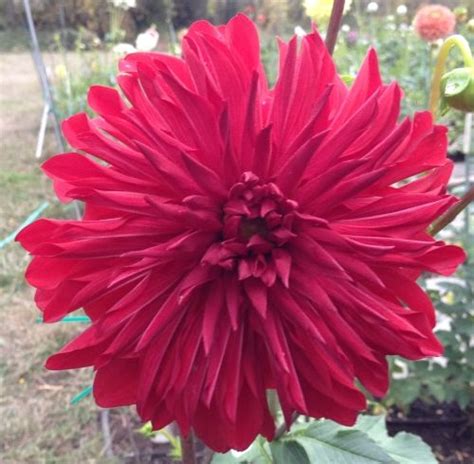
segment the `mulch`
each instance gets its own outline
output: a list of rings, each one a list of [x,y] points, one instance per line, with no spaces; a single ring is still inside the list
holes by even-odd
[[[463,411],[456,402],[427,404],[417,399],[411,406],[407,414],[395,407],[391,409],[387,418],[387,426],[389,433],[393,435],[400,431],[404,431],[418,435],[431,446],[437,458],[441,464],[474,464],[474,435],[473,431],[474,419],[474,410]]]

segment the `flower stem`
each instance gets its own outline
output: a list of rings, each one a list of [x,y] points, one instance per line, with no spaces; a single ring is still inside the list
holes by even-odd
[[[196,464],[195,448],[194,443],[194,434],[190,431],[187,437],[181,436],[182,464]]]
[[[341,25],[345,2],[345,0],[335,0],[332,9],[328,27],[327,35],[325,41],[328,52],[332,55],[334,50],[339,30]]]
[[[276,431],[274,439],[276,440],[283,436],[284,434],[287,430],[287,426],[286,422],[283,422],[278,428]],[[300,415],[296,412],[294,412],[291,419],[290,426],[294,423],[299,416]]]
[[[453,47],[457,47],[461,53],[466,67],[474,67],[474,60],[467,40],[462,35],[454,35],[445,40],[439,52],[432,79],[429,104],[429,108],[434,118],[437,110],[440,94],[440,85],[447,59],[450,51]]]
[[[464,209],[468,207],[470,203],[474,201],[474,187],[471,187],[469,191],[463,196],[459,202],[454,205],[444,214],[435,221],[431,226],[429,231],[431,235],[435,235],[453,221]]]

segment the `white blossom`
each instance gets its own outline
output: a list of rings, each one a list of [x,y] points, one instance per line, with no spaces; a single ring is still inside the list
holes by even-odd
[[[126,43],[119,43],[113,47],[112,51],[116,54],[120,56],[123,56],[137,51],[133,45]]]
[[[367,6],[367,12],[372,13],[373,13],[377,12],[379,7],[378,3],[374,2],[370,2]]]
[[[396,10],[397,15],[402,16],[406,15],[408,11],[407,6],[403,4],[402,4],[398,6]]]
[[[305,36],[306,36],[306,32],[301,26],[297,25],[294,29],[294,32],[296,36],[301,38]]]
[[[135,8],[136,6],[136,0],[109,0],[109,4],[110,2],[114,7],[122,9],[127,10],[131,8]]]
[[[159,34],[154,25],[142,33],[137,36],[135,45],[138,50],[143,51],[151,51],[156,48],[159,40]]]

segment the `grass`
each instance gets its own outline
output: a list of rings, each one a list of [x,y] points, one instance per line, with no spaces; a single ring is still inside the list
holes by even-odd
[[[89,397],[73,407],[69,403],[71,398],[91,383],[92,373],[87,370],[76,372],[50,372],[43,367],[45,359],[81,330],[80,325],[70,324],[42,325],[34,322],[38,314],[33,301],[33,291],[24,283],[23,272],[30,258],[16,243],[10,243],[0,250],[0,418],[0,462],[7,464],[47,464],[106,463],[117,462],[103,457],[103,445],[98,418],[98,410]],[[30,55],[10,53],[1,57],[0,64],[0,145],[0,240],[13,231],[43,201],[48,200],[52,205],[44,214],[54,216],[65,211],[55,202],[49,183],[42,175],[34,154],[37,133],[42,107],[41,92]],[[54,135],[48,132],[45,149],[45,157],[56,151]]]
[[[0,30],[0,53],[20,53],[29,50],[30,42],[29,34],[25,23],[25,27],[9,28],[4,30]],[[53,42],[53,32],[47,31],[37,30],[38,40],[42,48],[49,45]]]

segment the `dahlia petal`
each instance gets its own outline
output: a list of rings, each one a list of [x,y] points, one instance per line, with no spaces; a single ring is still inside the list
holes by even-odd
[[[356,195],[361,193],[382,177],[386,173],[387,169],[385,168],[380,168],[353,178],[339,184],[337,192],[329,191],[324,193],[319,196],[318,201],[321,205],[321,207],[317,209],[317,215],[326,216],[328,212],[334,209],[334,204],[331,200],[335,195],[339,203],[344,204],[344,201]]]
[[[299,182],[304,174],[309,162],[314,155],[317,149],[326,135],[326,132],[313,137],[298,150],[293,157],[288,160],[282,167],[277,177],[277,183],[282,191],[289,194],[296,188],[298,187]]]
[[[379,68],[377,55],[374,49],[372,47],[368,52],[354,82],[351,87],[348,96],[345,101],[344,104],[336,118],[340,123],[349,118],[351,114],[372,96],[376,91],[382,87],[382,83]]]
[[[291,266],[291,255],[284,250],[280,248],[281,249],[274,249],[272,252],[273,259],[275,264],[276,271],[282,282],[285,287],[289,288],[289,281]]]
[[[226,329],[220,324],[219,330],[216,331],[216,335],[214,341],[214,349],[212,353],[210,353],[206,381],[204,387],[204,394],[203,401],[207,408],[209,408],[213,399],[217,383],[222,377],[220,372],[224,358],[226,354],[231,332],[230,330]]]
[[[339,179],[344,178],[356,169],[364,164],[364,160],[346,160],[348,161],[343,161],[332,167],[323,174],[321,174],[303,184],[297,192],[297,198],[300,204],[305,205],[309,204],[310,206],[313,202],[317,202],[320,195],[327,191],[339,181]]]
[[[177,237],[166,249],[169,251],[173,251],[179,253],[195,253],[197,249],[206,249],[212,242],[214,238],[214,234],[211,234],[207,231],[199,231],[187,233],[180,237]]]
[[[106,138],[94,129],[93,125],[85,113],[80,113],[63,121],[62,128],[64,134],[70,145],[79,150],[82,150],[100,158],[121,170],[134,175],[139,178],[143,178],[144,174],[143,170],[146,166],[139,154],[133,150],[123,145]]]
[[[209,161],[215,163],[220,158],[219,147],[215,142],[219,138],[217,122],[212,106],[202,97],[189,91],[185,88],[175,79],[170,75],[162,73],[162,77],[176,95],[178,101],[186,100],[188,102],[185,115],[187,119],[192,127],[197,144],[204,154],[208,157]]]
[[[446,193],[446,186],[451,176],[454,166],[453,162],[447,161],[444,165],[433,169],[425,175],[401,187],[401,190],[412,193],[431,193],[437,195]]]
[[[156,315],[152,319],[145,330],[140,337],[135,350],[141,350],[149,344],[153,338],[171,322],[181,314],[185,312],[185,309],[176,305],[177,295],[178,291],[174,290],[167,298]]]
[[[201,319],[200,315],[195,314],[193,319],[188,314],[188,319],[190,322],[186,331],[186,326],[180,335],[180,352],[178,356],[178,351],[175,351],[176,355],[175,369],[174,373],[175,377],[167,387],[168,391],[172,389],[181,392],[186,388],[187,382],[197,358],[199,350],[201,349],[201,344],[200,342],[204,335],[199,330],[195,330],[200,326]],[[163,392],[166,396],[167,391]]]
[[[376,118],[370,121],[362,134],[357,138],[357,142],[350,147],[344,155],[346,157],[359,157],[361,154],[370,153],[371,148],[386,140],[388,136],[394,129],[399,116],[401,91],[396,83],[392,83],[388,87],[384,88],[377,93],[377,104],[379,108],[389,108],[389,110],[383,113],[378,113]],[[407,121],[404,125],[409,125]]]
[[[291,100],[293,95],[294,81],[294,77],[297,58],[297,40],[295,36],[288,42],[287,50],[284,55],[284,61],[280,57],[280,63],[285,63],[280,67],[280,71],[274,91],[274,97],[272,111],[272,118],[274,122],[275,134],[277,143],[281,143],[285,136],[285,124],[288,113],[287,109],[291,107]]]
[[[243,347],[244,333],[243,326],[240,326],[237,331],[232,333],[231,337],[222,369],[226,369],[228,374],[232,373],[232,375],[227,375],[223,378],[229,379],[224,397],[224,411],[228,419],[231,423],[235,423],[237,419],[238,406],[241,399],[241,392],[240,392],[242,380],[241,373],[241,363]]]
[[[250,71],[255,70],[261,70],[260,53],[260,47],[258,33],[254,23],[244,14],[238,14],[227,23],[225,30],[225,36],[231,49],[237,53],[244,63],[245,68]]]
[[[142,367],[139,374],[137,392],[137,409],[139,413],[145,420],[149,420],[153,418],[154,422],[158,420],[156,413],[160,409],[155,409],[155,399],[153,391],[158,370],[165,355],[178,326],[179,318],[174,323],[164,329],[161,337],[155,339],[145,350],[141,359]]]
[[[244,118],[243,131],[241,138],[241,145],[239,157],[242,169],[246,171],[256,163],[252,156],[254,150],[256,135],[261,126],[261,117],[260,113],[258,88],[259,82],[259,74],[254,71],[252,77],[248,94],[246,109]]]
[[[155,213],[160,213],[164,219],[187,225],[194,225],[198,224],[205,230],[210,230],[210,231],[218,229],[221,223],[212,212],[204,210],[193,211],[189,208],[169,203],[164,203],[153,197],[145,197],[145,202],[151,206]]]
[[[448,276],[455,272],[456,268],[465,261],[467,256],[463,249],[452,245],[441,245],[424,254],[418,258],[423,265],[423,267],[435,273]]]
[[[285,354],[288,360],[289,372],[288,376],[283,375],[281,379],[285,385],[285,387],[282,391],[277,384],[277,390],[281,398],[286,398],[286,402],[291,404],[294,409],[298,410],[305,414],[306,414],[308,410],[303,390],[294,364],[292,351],[291,352],[287,338],[285,334],[285,328],[283,323],[280,318],[276,318],[275,321],[280,337]]]
[[[99,406],[105,408],[130,405],[136,403],[137,376],[139,369],[139,365],[137,359],[118,359],[111,362],[107,365],[97,370],[94,380],[93,389],[94,399]],[[110,390],[110,385],[114,385],[113,393]]]
[[[204,348],[206,355],[209,355],[213,340],[213,336],[217,322],[219,316],[222,312],[224,304],[224,289],[218,284],[209,287],[207,301],[205,304],[205,309],[203,317],[203,327],[202,331]]]
[[[386,161],[408,135],[411,127],[411,123],[408,119],[404,119],[398,126],[379,143],[373,148],[368,150],[368,153],[363,157],[374,160],[373,165],[376,167],[386,165]]]
[[[265,318],[267,313],[267,290],[266,286],[261,284],[257,279],[251,278],[243,281],[243,287],[250,301],[253,306],[262,317]]]
[[[329,253],[319,244],[308,236],[302,234],[299,243],[294,245],[294,249],[292,251],[293,256],[295,259],[295,264],[302,268],[306,266],[310,266],[314,263],[317,262],[327,273],[344,280],[352,280],[345,270],[334,257]]]
[[[118,92],[114,89],[98,85],[94,85],[89,88],[87,99],[88,104],[98,115],[120,115],[126,108],[122,101]]]
[[[380,273],[382,278],[390,289],[396,293],[397,297],[405,303],[410,309],[422,312],[428,319],[432,327],[434,327],[436,320],[434,307],[431,301],[425,292],[413,281],[407,278],[400,273],[391,272],[387,269]]]
[[[183,160],[192,178],[206,191],[218,197],[225,196],[225,190],[220,179],[218,177],[216,173],[185,153],[182,153]]]
[[[58,370],[80,368],[93,365],[95,357],[101,352],[101,348],[106,344],[106,340],[98,337],[97,328],[93,326],[85,330],[85,331],[62,348],[59,352],[49,357],[46,363],[46,368],[53,370]],[[108,333],[107,338],[113,337],[113,333]]]
[[[321,37],[316,33],[308,34],[301,40],[301,46],[296,65],[292,104],[288,107],[287,126],[288,134],[296,134],[309,121],[313,128],[316,120],[324,114],[322,111],[327,101],[332,88],[337,84],[338,79],[334,65],[325,47],[323,46]]]
[[[169,183],[173,188],[173,186],[177,189],[179,193],[196,193],[196,190],[200,190],[199,186],[193,182],[190,183],[185,171],[184,166],[180,166],[180,164],[166,156],[159,151],[154,149],[143,143],[137,141],[138,146],[144,156],[150,164],[163,178],[163,182]]]
[[[42,170],[51,178],[55,181],[55,186],[56,190],[61,189],[62,196],[67,195],[69,190],[73,190],[77,186],[84,186],[95,187],[99,181],[103,190],[119,190],[127,183],[132,191],[147,193],[156,193],[156,189],[153,184],[146,180],[134,178],[108,168],[101,166],[84,156],[72,153],[55,156],[46,161],[42,166]]]
[[[321,343],[325,344],[326,342],[316,326],[312,322],[299,305],[285,292],[280,290],[277,285],[272,291],[272,297],[277,305],[282,308],[282,318],[287,319],[288,323],[297,325],[303,332],[307,332],[315,340],[317,340]]]
[[[225,280],[225,294],[226,304],[228,311],[229,317],[233,331],[237,329],[239,322],[239,310],[242,300],[238,281],[232,278],[230,278]]]
[[[292,140],[288,139],[288,147],[281,150],[286,157],[297,151],[307,140],[311,138],[314,133],[320,133],[324,130],[321,128],[327,125],[327,110],[329,106],[329,98],[333,89],[333,85],[328,85],[311,108],[311,113],[306,123]],[[298,108],[298,113],[301,113],[301,108]]]
[[[363,401],[357,408],[348,408],[338,402],[338,401],[342,396],[336,396],[334,391],[331,396],[319,392],[315,392],[311,387],[309,382],[302,381],[303,387],[307,393],[308,400],[308,412],[312,417],[325,418],[330,419],[347,426],[353,426],[361,410],[365,409],[365,397],[361,394]],[[355,394],[354,390],[351,395]],[[345,392],[346,396],[349,392]]]
[[[197,434],[202,437],[214,450],[222,452],[226,451],[230,448],[238,450],[244,450],[256,435],[260,433],[270,440],[273,438],[274,430],[273,420],[266,406],[263,406],[260,398],[255,398],[251,393],[248,387],[244,387],[241,391],[235,424],[224,422],[215,413],[215,408],[209,409],[202,406],[195,416],[195,429]],[[216,423],[216,421],[222,424],[219,430],[210,428],[209,423]]]
[[[363,131],[369,122],[373,120],[378,110],[376,94],[370,97],[349,119],[332,131],[325,139],[319,148],[317,154],[313,157],[313,161],[307,169],[307,177],[313,176],[316,172],[322,172],[328,168],[357,138]]]

